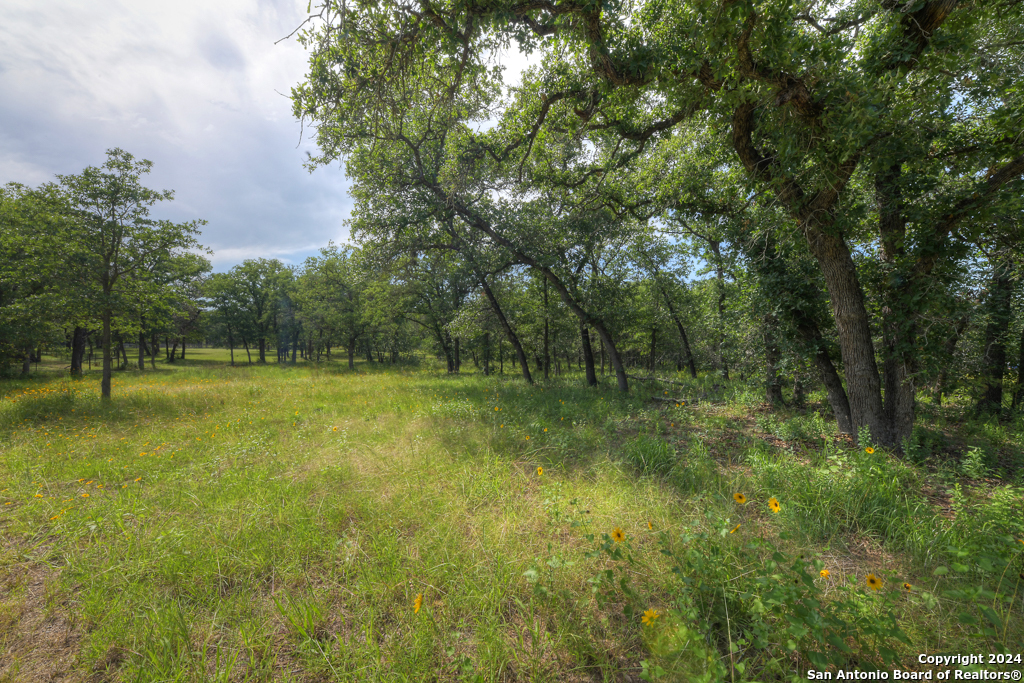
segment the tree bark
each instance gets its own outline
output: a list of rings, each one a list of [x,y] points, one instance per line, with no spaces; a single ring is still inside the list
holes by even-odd
[[[112,313],[110,309],[105,307],[102,313],[102,334],[101,339],[103,359],[101,386],[101,399],[105,402],[109,402],[111,397],[112,358],[111,337],[111,321]]]
[[[763,329],[765,349],[766,369],[766,401],[772,406],[784,405],[781,382],[778,371],[778,366],[781,361],[781,357],[775,333],[776,321],[773,316],[768,315],[763,318]]]
[[[348,344],[346,348],[347,352],[348,363],[348,367],[350,370],[354,370],[354,359],[356,348],[356,339],[350,339]]]
[[[138,339],[138,368],[140,372],[143,372],[145,367],[145,349],[146,345],[144,332],[140,331]]]
[[[988,316],[986,327],[983,354],[983,375],[985,386],[977,405],[978,411],[989,412],[997,415],[1001,413],[1003,394],[1003,381],[1006,363],[1006,341],[1011,319],[1012,275],[1012,266],[1006,263],[995,262],[985,304]]]
[[[482,289],[507,338],[512,345],[521,367],[522,375],[529,385],[534,383],[528,366],[525,352],[517,335],[513,329],[498,302],[483,273],[477,272]]]
[[[718,291],[717,307],[719,332],[718,345],[718,357],[724,380],[729,380],[728,363],[725,354],[725,335],[724,304],[726,295],[724,277],[724,271],[719,241],[709,241],[715,257],[716,282]]]
[[[490,375],[490,356],[491,352],[490,345],[490,332],[484,332],[483,341],[484,346],[483,351],[483,369],[485,377]]]
[[[1012,401],[1012,410],[1016,410],[1019,405],[1024,405],[1024,329],[1023,327],[1018,352],[1017,376],[1016,389]]]
[[[543,340],[543,375],[545,380],[549,380],[550,368],[549,335],[548,291],[548,283],[546,279],[543,282],[544,327]]]
[[[670,298],[664,288],[659,287],[661,290],[671,317],[677,326],[683,351],[684,362],[690,371],[691,377],[696,378],[697,374],[694,360],[687,334],[683,325]]]
[[[247,342],[247,338],[243,336],[242,340],[247,356],[248,361],[248,365],[252,365],[251,354],[249,346]]]
[[[88,331],[84,328],[76,326],[73,333],[72,342],[71,367],[70,373],[74,376],[81,376],[83,371],[83,362],[85,354]]]
[[[21,376],[27,376],[31,373],[32,354],[31,350],[27,350],[24,355],[23,364],[21,372]]]
[[[461,368],[460,347],[460,338],[456,337],[454,340],[454,371],[457,375],[459,373]]]
[[[587,386],[596,386],[598,382],[595,370],[595,361],[591,342],[589,329],[581,323],[580,325],[581,339],[586,376]]]
[[[261,365],[266,363],[266,358],[265,354],[266,348],[266,338],[260,335],[259,340],[259,348],[258,361]]]
[[[181,341],[181,359],[184,360],[186,356],[186,340],[185,336],[182,336]]]
[[[229,345],[230,353],[230,364],[232,367],[235,365],[234,360],[234,356],[233,352],[234,350],[234,346],[233,337],[230,325],[228,325],[227,328]]]

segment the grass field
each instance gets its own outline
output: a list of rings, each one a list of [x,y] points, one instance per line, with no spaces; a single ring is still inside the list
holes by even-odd
[[[111,405],[100,404],[97,372],[72,382],[52,359],[27,379],[0,379],[0,681],[397,681],[781,680],[831,662],[850,668],[927,670],[918,653],[1024,653],[1024,508],[1020,489],[1021,424],[972,423],[955,404],[940,411],[924,405],[922,431],[905,459],[835,438],[830,423],[812,411],[766,412],[754,390],[701,377],[685,386],[637,384],[630,395],[586,387],[577,375],[529,388],[517,376],[445,375],[428,360],[416,365],[227,366],[227,351],[197,349],[182,363],[116,374]],[[1024,669],[1024,664],[984,664],[987,670]]]

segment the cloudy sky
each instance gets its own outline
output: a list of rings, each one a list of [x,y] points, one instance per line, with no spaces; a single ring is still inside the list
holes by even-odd
[[[300,124],[292,116],[287,93],[305,74],[305,52],[293,39],[274,45],[305,18],[306,0],[237,0],[156,2],[152,0],[50,0],[5,0],[0,40],[0,184],[16,181],[33,186],[104,162],[107,148],[120,147],[155,164],[145,182],[150,188],[175,190],[175,200],[159,205],[153,216],[175,220],[206,218],[202,242],[214,250],[214,269],[224,270],[246,258],[267,257],[297,264],[331,240],[346,241],[345,221],[351,206],[343,171],[336,166],[309,173],[301,166],[312,141],[300,138]]]

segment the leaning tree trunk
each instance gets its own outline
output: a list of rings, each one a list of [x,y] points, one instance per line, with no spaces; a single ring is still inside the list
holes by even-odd
[[[475,212],[458,198],[449,194],[439,184],[428,184],[428,188],[445,206],[453,208],[467,225],[487,235],[497,243],[509,249],[521,263],[536,269],[554,286],[565,305],[584,323],[594,328],[602,339],[616,373],[618,389],[628,393],[628,379],[612,337],[598,318],[592,316],[580,306],[560,278],[538,260],[527,254],[493,227],[488,220]]]
[[[523,377],[529,385],[534,383],[529,369],[525,352],[517,335],[513,329],[499,304],[484,275],[477,273],[482,289],[491,307],[503,329],[507,338],[513,347],[520,364]]]
[[[665,300],[671,317],[676,324],[684,354],[684,361],[687,365],[692,378],[696,378],[697,374],[694,360],[687,334],[681,320],[676,311],[666,291],[662,289],[663,296]]]

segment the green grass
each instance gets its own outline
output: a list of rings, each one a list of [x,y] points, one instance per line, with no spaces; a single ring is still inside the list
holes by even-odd
[[[743,634],[762,622],[754,602],[759,587],[743,583],[772,562],[767,544],[789,556],[815,558],[832,574],[814,585],[827,602],[855,595],[865,614],[881,613],[883,602],[862,585],[868,571],[883,576],[909,644],[899,644],[907,668],[917,668],[915,653],[979,649],[959,613],[978,615],[988,597],[947,597],[943,590],[995,586],[983,569],[951,560],[949,546],[987,552],[984,539],[1018,529],[1020,489],[976,485],[879,452],[871,456],[825,438],[823,421],[796,414],[783,429],[789,444],[769,444],[756,426],[749,391],[728,385],[720,403],[679,406],[648,400],[663,389],[644,384],[625,397],[609,386],[590,390],[574,375],[531,388],[513,376],[444,375],[430,365],[280,365],[227,367],[227,351],[190,348],[186,362],[115,374],[113,403],[100,403],[97,372],[72,382],[53,358],[34,376],[0,382],[0,640],[0,680],[226,681],[403,680],[625,680],[661,666],[667,678],[783,678],[807,668],[809,661],[785,649],[784,615],[773,616],[782,636],[758,649]],[[1019,596],[1015,607],[998,611],[1006,628],[981,643],[1023,642]],[[947,513],[921,493],[940,479],[951,486],[964,482]],[[670,395],[706,395],[708,381],[699,383]],[[660,611],[652,626],[640,624],[645,609]],[[711,565],[684,558],[696,546]],[[777,516],[765,507],[771,495],[783,504]],[[617,527],[627,535],[621,545],[606,537]],[[914,593],[898,595],[901,581],[914,583]],[[751,500],[742,507],[731,500],[738,490]],[[681,546],[682,533],[707,537]]]

